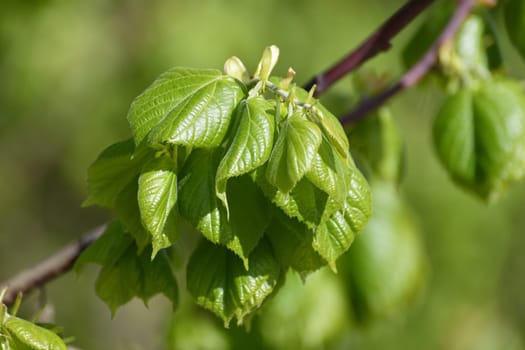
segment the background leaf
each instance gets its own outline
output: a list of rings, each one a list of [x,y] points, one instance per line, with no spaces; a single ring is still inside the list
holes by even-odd
[[[367,175],[379,178],[388,181],[400,183],[403,165],[403,142],[397,125],[390,111],[387,107],[383,107],[378,111],[361,120],[348,130],[351,151],[353,156],[358,164],[369,168]],[[365,161],[367,164],[360,164]]]
[[[272,253],[270,245],[263,240],[250,255],[250,268],[246,271],[241,260],[226,249],[202,239],[201,243],[191,257],[187,270],[187,283],[188,289],[198,304],[214,313],[223,319],[225,326],[228,326],[231,320],[236,317],[239,324],[243,322],[244,317],[256,310],[272,292],[277,283],[280,273],[280,268]]]
[[[369,222],[350,248],[349,252],[340,259],[339,266],[339,271],[346,279],[356,317],[361,322],[368,322],[397,314],[399,310],[406,307],[423,286],[426,266],[418,229],[411,214],[399,197],[394,184],[376,181],[372,186],[374,205],[374,212]]]
[[[502,81],[488,81],[477,90],[472,92],[462,91],[448,98],[439,112],[434,123],[434,140],[438,156],[447,169],[454,180],[487,200],[495,199],[507,184],[522,177],[525,170],[525,111],[523,99],[523,94],[518,87]]]

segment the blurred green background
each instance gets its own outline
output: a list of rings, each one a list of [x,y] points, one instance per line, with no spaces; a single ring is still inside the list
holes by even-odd
[[[404,1],[328,1],[154,0],[105,1],[54,0],[2,0],[0,10],[0,281],[40,260],[83,233],[109,219],[108,211],[79,207],[86,195],[86,169],[105,146],[130,136],[125,117],[131,101],[161,73],[173,66],[220,67],[230,55],[238,55],[252,71],[264,47],[274,43],[281,48],[281,59],[274,73],[283,75],[289,65],[297,71],[297,82],[303,83],[350,51]],[[430,125],[443,94],[430,83],[402,94],[392,102],[392,111],[400,126],[406,147],[406,171],[401,191],[419,225],[428,262],[425,290],[418,292],[412,306],[396,315],[361,326],[353,322],[342,281],[326,270],[315,274],[303,287],[294,275],[283,296],[272,301],[264,318],[254,320],[253,331],[248,335],[236,327],[227,335],[216,320],[193,306],[183,296],[181,309],[173,316],[170,304],[160,296],[152,300],[148,310],[136,300],[119,310],[112,321],[107,307],[95,296],[96,267],[79,276],[69,274],[46,286],[45,295],[54,308],[55,321],[76,338],[75,345],[83,349],[313,348],[406,349],[521,349],[525,336],[525,183],[514,185],[498,203],[489,207],[453,185],[438,163],[431,146]],[[366,69],[397,75],[402,72],[399,56],[400,49],[418,25],[413,25],[394,40],[394,49],[366,64]],[[326,94],[327,105],[336,100],[335,111],[341,112],[353,103],[351,78],[345,78]],[[510,71],[523,79],[525,66],[509,48]],[[278,310],[293,308],[285,316]]]

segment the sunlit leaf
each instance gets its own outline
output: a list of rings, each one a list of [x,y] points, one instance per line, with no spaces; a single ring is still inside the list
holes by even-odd
[[[177,183],[176,164],[168,156],[162,156],[154,159],[147,163],[140,175],[138,181],[138,204],[143,225],[152,236],[153,258],[160,248],[161,249],[171,245],[173,237],[169,237],[164,230],[168,219],[175,207],[177,199]]]
[[[316,108],[316,114],[320,121],[320,125],[323,132],[330,141],[331,144],[338,152],[343,158],[349,158],[349,143],[341,123],[338,118],[334,116],[331,112],[322,105],[317,103]]]
[[[289,192],[312,166],[313,160],[322,141],[322,135],[320,130],[316,124],[303,118],[301,113],[295,113],[286,120],[281,128],[268,162],[266,170],[266,175],[268,182],[280,190],[285,193]]]
[[[135,143],[140,144],[147,136],[149,144],[169,143],[187,145],[197,147],[208,147],[217,146],[222,140],[228,128],[233,110],[244,95],[244,88],[239,81],[229,76],[223,75],[218,70],[181,68],[177,67],[170,70],[160,76],[144,93],[137,97],[131,106],[128,116],[128,120],[133,132]]]
[[[55,333],[47,329],[43,328],[23,319],[13,316],[7,316],[7,319],[0,329],[0,337],[8,336],[8,342],[11,344],[9,349],[18,350],[66,350],[67,347],[62,339]],[[7,332],[4,336],[2,333],[3,329]]]
[[[255,169],[263,164],[268,160],[273,144],[275,124],[275,119],[274,115],[269,113],[272,107],[271,103],[262,97],[259,96],[242,101],[237,110],[235,118],[236,122],[232,139],[227,151],[220,163],[217,170],[217,193],[227,208],[226,191],[227,179],[244,174]]]
[[[352,160],[345,159],[329,144],[328,140],[324,137],[317,154],[316,154],[311,168],[305,175],[306,178],[318,188],[322,190],[339,203],[343,203],[346,195],[349,178],[348,162]]]
[[[189,291],[198,304],[222,318],[226,327],[235,316],[239,324],[243,322],[244,317],[258,309],[264,301],[272,292],[277,283],[280,272],[279,265],[274,257],[270,246],[266,241],[262,241],[250,255],[250,268],[246,270],[241,260],[236,256],[221,246],[213,244],[203,239],[201,243],[191,257],[187,270],[187,285]]]

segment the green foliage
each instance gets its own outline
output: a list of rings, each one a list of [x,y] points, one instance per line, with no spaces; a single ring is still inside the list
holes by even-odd
[[[494,60],[494,56],[500,56],[496,33],[491,29],[490,15],[470,14],[462,25],[454,39],[451,43],[442,47],[439,52],[441,76],[446,83],[448,95],[437,114],[433,128],[434,145],[438,156],[450,176],[456,183],[487,201],[495,200],[509,184],[521,179],[525,174],[525,95],[522,87],[512,81],[493,74],[494,70],[500,69],[499,59]],[[519,50],[520,44],[522,13],[525,8],[522,1],[509,1],[505,9],[507,27],[513,43]],[[405,49],[410,53],[415,43],[416,37]],[[426,23],[431,23],[433,19],[428,19]]]
[[[444,103],[436,118],[434,126],[434,140],[438,156],[454,180],[486,200],[496,199],[508,184],[521,178],[525,172],[525,97],[519,87],[508,81],[496,81],[488,80],[472,90],[463,90],[449,97]]]
[[[274,186],[284,193],[288,193],[306,173],[311,167],[314,158],[321,143],[322,137],[320,129],[312,122],[307,119],[299,112],[293,114],[286,120],[283,123],[268,163],[266,171],[266,177],[270,184]]]
[[[308,93],[291,82],[293,75],[283,79],[269,77],[280,53],[276,46],[266,48],[253,79],[248,78],[243,63],[237,58],[231,58],[225,63],[226,76],[215,70],[175,68],[163,74],[133,102],[128,117],[135,141],[121,142],[106,149],[90,168],[88,182],[91,193],[86,203],[103,205],[114,209],[121,224],[113,225],[99,242],[88,249],[79,261],[79,267],[90,261],[103,265],[97,284],[97,292],[113,311],[136,295],[146,301],[155,292],[165,293],[173,301],[176,297],[176,284],[163,259],[163,250],[177,241],[177,224],[182,217],[206,238],[191,257],[187,272],[188,289],[198,303],[221,317],[227,326],[234,316],[238,323],[261,306],[267,297],[274,292],[277,282],[289,267],[305,275],[327,264],[336,270],[336,261],[350,246],[354,238],[364,227],[370,214],[370,193],[367,182],[353,163],[344,131],[336,118]],[[167,275],[164,285],[148,280],[148,274]],[[144,258],[151,252],[151,260],[149,264]]]

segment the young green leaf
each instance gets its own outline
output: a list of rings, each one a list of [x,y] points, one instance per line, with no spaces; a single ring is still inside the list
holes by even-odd
[[[268,80],[272,71],[276,64],[279,56],[279,49],[276,45],[272,45],[265,48],[263,54],[254,74],[254,76],[264,82]]]
[[[272,292],[277,283],[280,273],[279,265],[275,259],[270,246],[266,241],[262,241],[250,255],[250,268],[246,270],[241,260],[223,247],[211,243],[204,239],[190,258],[187,270],[187,282],[188,290],[199,305],[213,312],[223,320],[226,328],[235,316],[239,325],[243,322],[244,317],[256,311]]]
[[[244,88],[238,81],[231,77],[222,75],[220,71],[212,69],[195,69],[176,67],[162,74],[150,87],[134,100],[128,114],[128,118],[134,137],[135,143],[140,144],[151,132],[148,143],[162,143],[166,142],[201,147],[211,147],[219,144],[227,130],[233,110],[239,101],[244,95]]]
[[[356,235],[362,231],[370,217],[371,209],[371,194],[368,184],[365,179],[357,169],[354,169],[346,198],[346,204],[343,208],[336,212],[316,229],[313,241],[313,248],[326,260],[333,271],[336,272],[336,260],[345,252],[349,249]]]
[[[88,197],[83,204],[84,206],[95,205],[99,205],[105,207],[114,208],[118,195],[139,173],[141,163],[148,154],[147,150],[143,149],[137,154],[135,154],[135,146],[132,139],[128,139],[114,144],[105,149],[88,169]]]
[[[285,121],[282,126],[269,159],[266,170],[266,175],[268,182],[283,192],[288,193],[297,183],[311,167],[314,159],[322,140],[322,135],[320,130],[316,124],[303,118],[300,112],[296,112]]]
[[[272,108],[272,104],[262,96],[257,96],[242,101],[237,109],[235,117],[236,123],[231,142],[226,153],[218,166],[216,178],[216,185],[217,195],[223,202],[226,207],[228,207],[226,196],[226,187],[228,179],[245,174],[264,164],[268,160],[273,144],[275,124],[275,120],[274,115],[269,113]]]
[[[151,249],[145,249],[141,254],[137,254],[137,248],[129,235],[125,234],[122,226],[118,223],[111,224],[104,234],[94,243],[83,252],[76,264],[76,270],[81,269],[86,263],[94,263],[103,265],[96,282],[97,295],[108,305],[113,315],[120,306],[126,303],[136,296],[142,299],[146,303],[155,294],[162,293],[175,304],[177,300],[177,284],[167,257],[161,253],[151,260]]]
[[[216,152],[205,150],[196,150],[190,156],[181,174],[179,194],[179,206],[181,215],[185,218],[211,242],[223,244],[234,252],[248,265],[248,256],[264,233],[269,217],[268,205],[266,200],[251,178],[247,175],[231,179],[227,192],[229,198],[230,214],[228,219],[226,210],[215,193],[215,170],[218,162]]]
[[[143,225],[150,234],[153,247],[153,257],[161,249],[171,245],[172,241],[165,233],[165,227],[169,217],[175,208],[177,197],[177,183],[176,164],[172,159],[166,156],[162,156],[154,159],[147,163],[139,177],[138,184],[138,204]]]
[[[9,349],[18,350],[66,350],[67,346],[59,336],[53,332],[23,319],[13,316],[7,316],[7,320],[0,327],[0,337],[6,336],[10,345]],[[6,334],[4,336],[2,330],[5,330]]]
[[[523,93],[518,86],[505,81],[486,81],[476,91],[461,91],[447,99],[436,117],[433,131],[436,150],[440,159],[455,181],[487,200],[494,199],[509,183],[521,178],[525,172],[525,113]]]
[[[331,146],[327,138],[323,135],[323,140],[313,161],[312,167],[309,170],[305,175],[306,178],[318,188],[322,190],[332,198],[339,203],[344,203],[347,191],[347,187],[349,179],[349,171],[347,162],[351,161],[349,158],[345,159]]]
[[[511,42],[523,58],[525,59],[525,3],[521,0],[507,0],[504,10],[504,15],[507,32]]]

